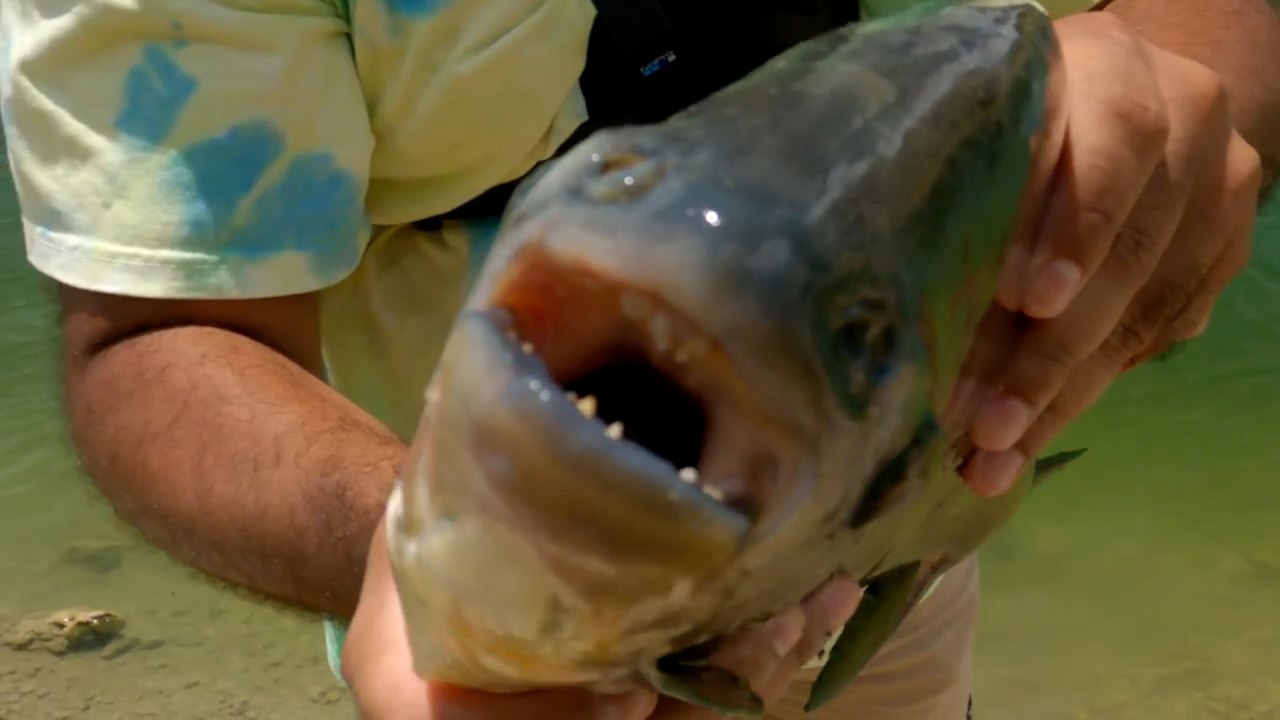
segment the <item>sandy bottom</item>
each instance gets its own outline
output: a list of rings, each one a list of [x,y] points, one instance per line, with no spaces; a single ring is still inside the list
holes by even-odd
[[[0,720],[47,718],[316,718],[351,718],[354,714],[345,691],[335,684],[324,661],[322,631],[314,619],[245,600],[180,570],[154,552],[129,542],[98,540],[40,560],[47,570],[42,579],[6,586],[0,606],[0,623],[8,624],[18,617],[70,607],[111,610],[126,621],[122,639],[107,648],[57,656],[43,650],[13,650],[0,646]]]

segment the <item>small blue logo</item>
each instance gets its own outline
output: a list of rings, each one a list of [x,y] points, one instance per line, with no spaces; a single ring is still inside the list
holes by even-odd
[[[676,56],[674,51],[668,51],[641,68],[640,71],[643,76],[647,77],[666,67],[676,60]]]

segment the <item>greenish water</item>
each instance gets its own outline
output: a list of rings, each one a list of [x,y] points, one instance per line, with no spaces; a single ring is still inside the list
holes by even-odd
[[[1078,467],[1056,478],[986,551],[976,714],[985,720],[1280,718],[1280,465],[1280,212],[1271,212],[1261,227],[1252,265],[1223,300],[1209,334],[1171,363],[1141,370],[1124,380],[1061,444],[1093,449]],[[0,173],[0,556],[0,623],[31,613],[74,607],[111,610],[125,618],[137,645],[124,651],[65,656],[0,649],[0,720],[52,717],[72,718],[351,717],[351,708],[324,666],[320,631],[315,622],[243,600],[191,576],[121,530],[90,490],[71,459],[57,403],[55,314],[46,284],[25,265],[17,212],[7,172]]]

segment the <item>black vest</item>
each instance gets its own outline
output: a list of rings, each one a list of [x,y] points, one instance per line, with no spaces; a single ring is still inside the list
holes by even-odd
[[[555,152],[561,154],[595,131],[604,127],[660,121],[739,79],[784,50],[828,30],[858,20],[860,0],[593,0],[598,12],[590,34],[586,64],[579,82],[590,118]],[[423,230],[437,230],[444,220],[499,217],[521,178],[493,188],[469,202],[442,215],[414,223]]]

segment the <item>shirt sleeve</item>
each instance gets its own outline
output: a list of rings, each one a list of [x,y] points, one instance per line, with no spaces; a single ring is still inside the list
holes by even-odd
[[[345,21],[325,0],[149,0],[141,3],[100,0],[5,0],[0,5],[0,101],[11,167],[20,202],[28,259],[41,272],[71,286],[119,295],[172,298],[243,298],[315,291],[339,281],[357,266],[370,232],[363,205],[373,141]]]

